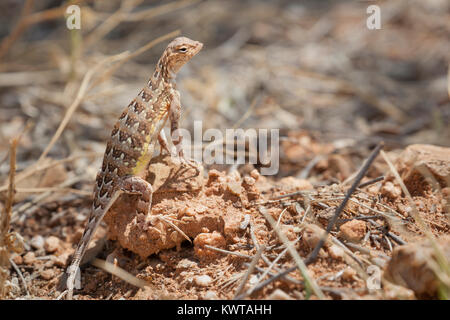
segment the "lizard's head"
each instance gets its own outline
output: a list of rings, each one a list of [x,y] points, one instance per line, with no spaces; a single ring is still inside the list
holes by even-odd
[[[185,37],[177,37],[168,45],[167,49],[166,64],[170,72],[176,74],[183,65],[187,62],[201,50],[203,46],[202,42],[195,41]]]

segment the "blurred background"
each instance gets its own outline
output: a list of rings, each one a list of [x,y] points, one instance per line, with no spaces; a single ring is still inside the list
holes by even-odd
[[[182,127],[192,130],[193,120],[203,120],[203,128],[279,128],[282,139],[282,167],[278,176],[298,174],[309,164],[316,170],[320,170],[319,155],[335,153],[348,155],[357,164],[377,142],[384,140],[388,151],[414,143],[427,143],[444,146],[450,146],[449,62],[450,58],[450,2],[446,0],[336,1],[298,0],[262,1],[214,0],[144,1],[140,0],[70,1],[43,0],[37,1],[3,0],[0,5],[0,177],[3,182],[9,170],[8,157],[8,140],[21,134],[17,157],[19,171],[46,157],[60,159],[81,155],[72,165],[75,172],[90,170],[93,159],[92,178],[99,166],[105,143],[118,116],[145,84],[165,46],[177,33],[205,43],[203,51],[182,69],[177,79],[183,108]],[[81,9],[81,30],[69,30],[66,26],[66,7],[76,3]],[[369,5],[378,5],[381,13],[381,30],[369,30],[365,24],[370,15],[366,11]],[[168,34],[166,38],[153,46],[149,42]],[[113,61],[106,59],[128,51]],[[50,144],[59,126],[61,131]]]

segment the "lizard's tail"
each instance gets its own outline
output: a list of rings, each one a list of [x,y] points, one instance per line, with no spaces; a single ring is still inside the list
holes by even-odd
[[[81,238],[74,255],[71,264],[68,268],[66,272],[68,276],[66,284],[67,286],[67,299],[72,300],[73,291],[74,287],[75,281],[76,276],[79,271],[79,267],[82,257],[83,257],[90,240],[91,236],[87,238],[85,236],[89,228],[89,225],[85,230],[82,238]],[[90,232],[91,235],[94,232]]]
[[[66,298],[71,301],[73,293],[76,276],[79,271],[79,267],[83,257],[94,234],[100,222],[103,217],[103,210],[97,210],[93,209],[87,225],[75,251],[71,264],[67,269],[66,274],[67,272],[68,276],[66,283],[67,289],[67,294]]]

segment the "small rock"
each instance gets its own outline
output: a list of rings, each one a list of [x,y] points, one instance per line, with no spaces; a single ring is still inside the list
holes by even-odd
[[[239,197],[242,193],[242,189],[241,184],[237,181],[231,181],[227,183],[227,191],[228,191],[232,194]]]
[[[250,283],[250,286],[256,285],[257,284],[259,280],[258,276],[253,274],[252,276],[251,274],[248,280],[249,285]]]
[[[401,189],[399,186],[395,186],[392,182],[388,181],[387,181],[380,190],[381,194],[391,199],[395,199],[400,197],[402,193]]]
[[[11,257],[12,261],[17,265],[21,265],[23,263],[23,259],[22,256],[16,253],[13,253]]]
[[[200,214],[202,214],[208,211],[209,208],[203,205],[198,204],[195,208],[195,211]]]
[[[41,270],[40,275],[41,277],[46,280],[50,280],[54,278],[55,274],[55,272],[51,269],[46,269],[42,271]]]
[[[313,249],[319,242],[323,233],[326,231],[316,225],[312,224],[306,224],[306,225],[303,231],[303,235],[302,240],[309,248]]]
[[[297,239],[298,237],[295,231],[295,226],[291,225],[280,224],[280,231],[287,237],[289,241],[293,241]]]
[[[345,253],[343,249],[337,245],[335,243],[328,248],[328,251],[330,255],[333,259],[339,260],[343,259]]]
[[[248,186],[253,186],[256,182],[256,181],[253,177],[247,176],[245,176],[243,180],[245,184],[250,185]]]
[[[255,169],[250,172],[250,176],[257,181],[259,179],[260,175],[260,174],[257,169]]]
[[[44,247],[44,238],[40,235],[36,235],[30,240],[30,244],[34,249],[39,250],[43,249]]]
[[[318,212],[317,217],[319,222],[325,227],[327,227],[329,223],[329,222],[334,216],[336,211],[336,207],[331,207],[327,208]]]
[[[30,265],[34,264],[36,262],[36,258],[35,253],[30,251],[24,255],[23,260],[25,264]]]
[[[53,267],[54,263],[54,259],[49,259],[44,262],[44,266],[45,268],[49,268]]]
[[[207,291],[204,296],[203,299],[208,300],[217,300],[219,299],[216,293],[217,292],[211,291]]]
[[[197,266],[197,263],[188,259],[181,259],[183,260],[179,261],[176,267],[178,269],[189,269],[193,268]]]
[[[295,300],[291,297],[286,293],[282,290],[281,289],[277,289],[271,293],[267,298],[267,300]]]
[[[339,236],[351,242],[358,242],[364,238],[366,231],[366,224],[364,221],[360,220],[352,220],[348,222],[347,222],[340,226],[340,229]]]
[[[60,255],[55,257],[54,260],[54,264],[57,266],[62,267],[66,267],[68,262],[69,256],[69,254],[68,253],[64,253]]]
[[[356,276],[356,272],[353,268],[349,267],[348,267],[343,271],[342,275],[342,279],[349,281],[353,281],[354,280]]]
[[[60,239],[54,236],[49,236],[45,241],[44,247],[45,249],[48,253],[52,253],[56,252],[60,245]]]
[[[194,277],[194,282],[199,286],[204,287],[209,286],[212,282],[212,278],[210,276],[206,275],[200,275],[202,276],[198,276]]]

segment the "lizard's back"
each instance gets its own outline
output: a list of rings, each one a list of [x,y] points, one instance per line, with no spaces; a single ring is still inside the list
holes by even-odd
[[[121,178],[131,175],[139,176],[145,178],[146,169],[151,159],[157,135],[166,122],[168,109],[170,106],[170,100],[174,90],[170,84],[166,84],[162,81],[159,83],[155,83],[156,89],[151,90],[149,87],[145,87],[123,112],[118,120],[115,124],[105,150],[102,167],[97,176],[94,191],[93,211],[104,209],[110,199],[115,192]]]

